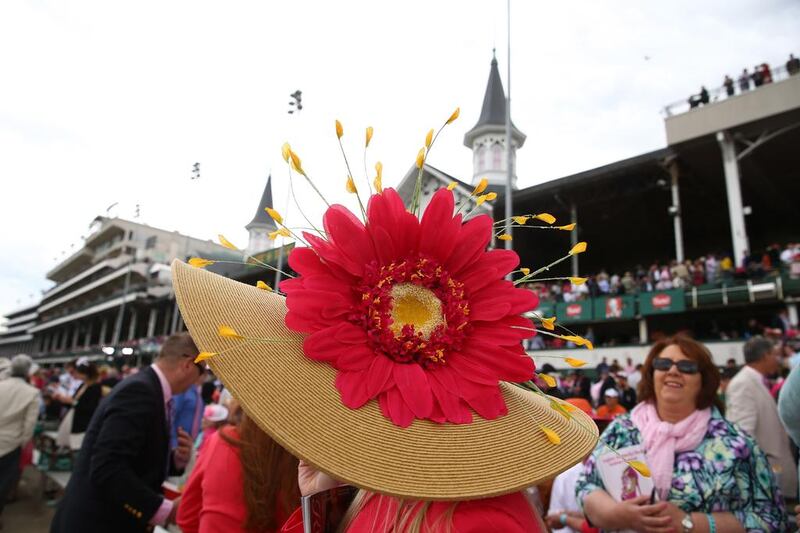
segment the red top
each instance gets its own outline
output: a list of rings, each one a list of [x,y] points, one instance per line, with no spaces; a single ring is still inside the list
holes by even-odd
[[[233,446],[221,438],[219,430],[204,441],[203,452],[199,457],[183,492],[177,515],[177,523],[183,533],[253,533],[243,528],[247,513],[243,489],[243,479],[238,447]],[[223,429],[227,436],[238,439],[239,435],[234,427]],[[278,524],[286,518],[278,514]]]
[[[433,502],[427,511],[422,531],[429,532],[477,533],[491,531],[510,533],[545,533],[541,522],[522,493],[513,493],[502,496],[477,500],[462,501],[457,504],[450,525],[448,520],[442,517],[450,508],[453,502]],[[359,513],[347,529],[347,533],[370,533],[374,531],[391,530],[396,515],[397,499],[377,496],[372,498]],[[299,508],[283,526],[282,532],[287,533],[302,532],[302,515]],[[389,520],[388,528],[382,521]]]

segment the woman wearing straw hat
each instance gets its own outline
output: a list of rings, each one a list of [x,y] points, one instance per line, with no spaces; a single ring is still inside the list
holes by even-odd
[[[172,278],[183,318],[212,368],[240,403],[247,415],[284,448],[325,476],[362,489],[354,504],[349,531],[367,531],[379,524],[388,529],[400,518],[414,531],[424,524],[451,524],[454,531],[494,530],[484,518],[501,520],[505,531],[545,530],[519,491],[556,475],[587,456],[596,442],[597,432],[591,419],[568,404],[534,391],[535,366],[522,347],[522,340],[534,335],[534,324],[521,315],[538,307],[537,296],[503,279],[518,266],[519,258],[512,250],[486,250],[494,232],[490,216],[476,216],[463,223],[450,188],[437,190],[421,217],[417,190],[409,212],[395,190],[381,190],[380,175],[361,219],[340,205],[332,205],[323,216],[324,231],[297,236],[273,209],[267,209],[282,231],[309,245],[292,249],[288,263],[299,275],[280,284],[286,296],[244,285],[175,261]],[[285,145],[284,156],[305,177],[299,158]],[[201,267],[212,262],[196,258],[189,263]],[[487,186],[483,182],[473,193],[476,197]],[[540,220],[554,222],[550,215],[542,214]],[[350,178],[347,190],[358,191]],[[526,224],[531,215],[515,223]],[[571,252],[584,251],[584,243]]]

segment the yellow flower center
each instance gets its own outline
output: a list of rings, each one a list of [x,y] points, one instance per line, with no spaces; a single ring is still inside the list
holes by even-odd
[[[395,335],[399,335],[405,325],[412,325],[417,333],[421,333],[426,340],[436,328],[444,323],[442,312],[442,303],[432,291],[424,287],[409,283],[402,283],[394,286],[390,292],[393,300],[391,315],[393,321],[391,328]]]

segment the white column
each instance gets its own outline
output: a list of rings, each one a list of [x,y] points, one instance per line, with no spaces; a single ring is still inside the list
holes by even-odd
[[[78,343],[81,326],[79,323],[74,326],[72,344],[71,348],[74,350],[78,347]]]
[[[646,319],[644,316],[639,319],[639,333],[640,341],[639,339],[640,344],[644,345],[648,343],[648,329]]]
[[[85,333],[84,346],[88,349],[91,344],[91,338],[93,333],[94,323],[94,319],[91,319],[88,323],[87,328]]]
[[[680,263],[684,262],[685,257],[684,250],[684,244],[682,230],[681,208],[679,190],[679,167],[677,161],[673,159],[669,165],[669,170],[671,177],[671,190],[672,204],[670,208],[670,213],[673,218],[676,260]]]
[[[150,309],[147,328],[146,337],[150,338],[155,335],[155,328],[157,320],[158,310],[156,306]]]
[[[106,344],[106,336],[108,324],[107,323],[107,317],[103,317],[101,323],[101,328],[100,330],[98,344],[102,345]]]
[[[730,135],[726,132],[718,132],[717,137],[722,153],[723,164],[731,229],[734,259],[736,265],[741,267],[745,251],[749,251],[749,245],[746,231],[741,193],[739,169],[734,142]]]
[[[131,308],[131,316],[130,321],[127,338],[131,340],[135,338],[136,329],[138,320],[138,310]]]
[[[798,325],[798,308],[797,303],[793,302],[787,304],[787,308],[789,321],[792,326],[796,328]]]

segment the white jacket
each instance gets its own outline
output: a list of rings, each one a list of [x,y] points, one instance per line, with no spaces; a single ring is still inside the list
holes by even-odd
[[[789,438],[779,418],[776,402],[765,386],[762,374],[748,366],[744,366],[731,381],[726,391],[726,418],[737,424],[754,438],[759,447],[764,451],[774,472],[779,472],[778,478],[781,491],[784,497],[791,498],[797,496],[797,467],[792,456],[789,444]]]
[[[26,443],[32,438],[38,414],[38,401],[39,391],[18,377],[11,377],[0,381],[0,457],[4,456]]]

